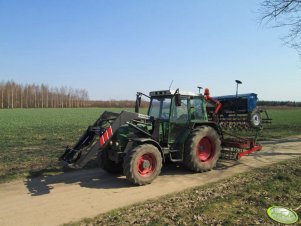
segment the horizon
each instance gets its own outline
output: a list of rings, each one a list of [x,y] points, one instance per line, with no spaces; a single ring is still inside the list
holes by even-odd
[[[47,84],[44,83],[40,84],[21,84],[16,82],[16,81],[11,80],[9,81],[0,81],[0,91],[1,89],[1,85],[9,84],[10,83],[14,84],[17,89],[21,89],[22,87],[22,93],[24,93],[26,88],[29,86],[33,88],[34,87],[40,87],[38,88],[40,91],[42,86],[46,87],[49,92],[49,93],[53,93],[56,95],[60,95],[59,93],[61,89],[63,89],[65,93],[61,94],[64,95],[77,95],[84,91],[85,94],[88,102],[111,102],[109,101],[117,102],[121,102],[126,101],[135,102],[136,99],[92,99],[89,97],[89,93],[85,93],[89,91],[87,91],[83,89],[74,89],[71,87],[61,86],[63,87],[51,87]],[[293,103],[301,103],[301,101],[281,100],[262,100],[258,98],[259,103],[260,102],[273,102],[286,103],[284,102]],[[182,92],[191,92],[195,94],[199,94],[199,92],[192,91],[182,90]],[[243,95],[248,94],[250,93],[240,93],[238,88],[238,95]],[[149,92],[160,91],[166,91],[161,89],[162,90],[152,90]],[[235,89],[235,93],[230,94],[226,94],[229,95],[236,96],[236,91]],[[174,92],[175,92],[175,89],[166,89]],[[14,92],[20,93],[20,90]],[[11,91],[10,89],[9,91],[5,91],[10,93]],[[147,101],[145,97],[143,101]],[[147,95],[150,93],[143,93]],[[202,86],[201,88],[202,92],[203,90]],[[200,95],[201,94],[204,95],[201,91]],[[196,87],[199,89],[200,87]],[[4,93],[5,95],[8,93]]]

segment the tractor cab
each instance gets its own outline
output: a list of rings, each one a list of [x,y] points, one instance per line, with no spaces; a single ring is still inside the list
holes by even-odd
[[[165,90],[161,91],[156,91],[150,92],[150,102],[148,110],[148,115],[160,121],[160,144],[164,147],[176,144],[183,144],[188,135],[190,129],[194,124],[202,122],[207,121],[207,116],[205,103],[203,95],[178,90],[174,91],[170,90]]]

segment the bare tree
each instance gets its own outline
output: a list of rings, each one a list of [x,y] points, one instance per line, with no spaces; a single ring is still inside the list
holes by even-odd
[[[11,107],[13,110],[14,106],[14,87],[12,83],[11,88]]]
[[[3,110],[4,106],[4,90],[2,86],[1,88],[1,107]]]
[[[35,86],[34,89],[34,108],[37,108],[37,90]]]
[[[23,108],[23,86],[18,85],[20,86],[18,86],[20,93],[20,99],[19,103],[20,101],[20,106],[18,107]]]
[[[46,95],[46,108],[50,107],[49,106],[49,88],[46,84],[44,87],[44,88]]]
[[[288,29],[288,34],[284,35],[283,38],[284,43],[294,48],[301,54],[301,0],[264,0],[261,4],[260,11],[261,15],[261,21],[267,24],[273,24],[273,27],[284,27]]]
[[[25,102],[26,104],[25,105],[27,109],[29,106],[29,86],[27,85],[25,85],[24,90],[25,98]]]
[[[5,108],[4,107],[4,83],[2,82],[0,83],[1,97],[1,109]]]

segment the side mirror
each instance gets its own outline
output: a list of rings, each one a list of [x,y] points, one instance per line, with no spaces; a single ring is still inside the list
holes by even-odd
[[[139,109],[141,104],[141,96],[139,95],[137,95],[136,99],[135,108],[135,112],[138,113],[139,113]]]
[[[178,106],[176,107],[181,106],[181,97],[180,93],[176,93],[178,94],[175,94],[175,105]]]

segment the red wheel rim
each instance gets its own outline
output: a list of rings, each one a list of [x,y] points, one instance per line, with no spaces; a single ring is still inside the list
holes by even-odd
[[[154,155],[150,153],[148,153],[143,155],[138,159],[137,166],[137,170],[140,176],[141,175],[143,177],[147,177],[149,176],[155,171],[156,167],[157,164],[156,159]]]
[[[205,162],[211,160],[214,155],[214,149],[209,138],[205,137],[204,136],[199,142],[196,149],[196,153],[197,157],[200,161]]]

